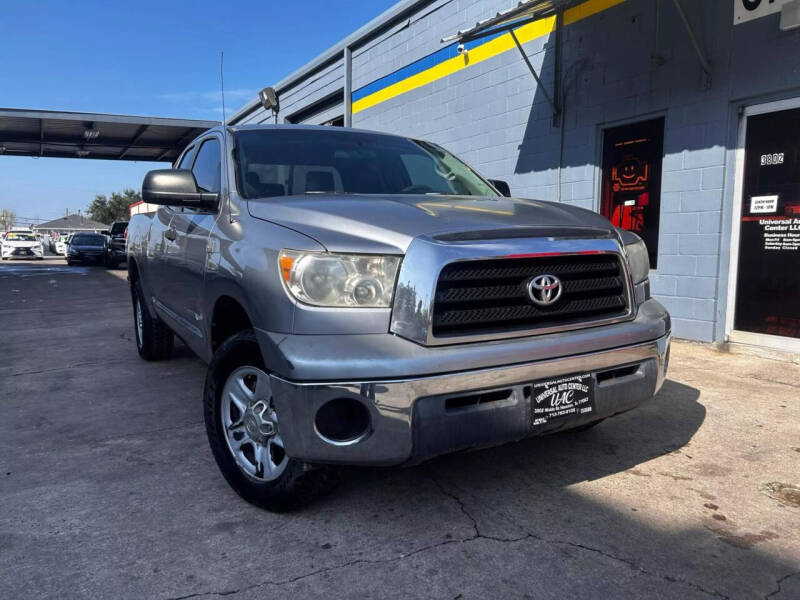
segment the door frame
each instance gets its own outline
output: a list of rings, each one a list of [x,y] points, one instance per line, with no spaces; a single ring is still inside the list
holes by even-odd
[[[745,159],[745,145],[749,116],[800,108],[800,97],[752,105],[744,108],[740,123],[734,161],[735,166],[731,237],[730,246],[725,333],[726,341],[737,343],[760,346],[787,352],[800,353],[800,339],[742,331],[734,329],[740,241]]]

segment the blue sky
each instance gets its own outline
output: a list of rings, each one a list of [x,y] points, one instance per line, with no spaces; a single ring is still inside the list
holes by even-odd
[[[225,53],[226,108],[229,114],[251,99],[261,87],[273,84],[391,6],[396,0],[267,0],[259,2],[165,1],[116,2],[4,0],[0,25],[0,107],[26,108],[221,120],[219,81],[219,52]],[[145,171],[162,165],[149,163],[1,156],[0,161],[0,208],[12,209],[21,217],[55,218],[69,211],[85,210],[95,194],[107,194],[128,187],[139,188]]]

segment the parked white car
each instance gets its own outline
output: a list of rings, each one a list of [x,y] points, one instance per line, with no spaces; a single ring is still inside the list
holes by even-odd
[[[62,234],[59,238],[55,243],[55,252],[60,256],[66,257],[68,249],[69,242],[72,236],[72,233],[68,236]]]
[[[11,230],[4,238],[0,247],[0,255],[3,260],[14,258],[30,258],[43,259],[44,255],[44,248],[43,244],[31,230]]]

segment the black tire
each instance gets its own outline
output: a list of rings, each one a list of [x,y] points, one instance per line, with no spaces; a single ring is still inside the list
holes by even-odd
[[[257,506],[276,512],[286,512],[303,507],[334,487],[338,478],[338,471],[330,467],[309,468],[301,462],[289,457],[284,471],[273,481],[260,481],[246,475],[236,462],[228,446],[221,414],[222,406],[222,391],[228,378],[234,370],[244,366],[252,366],[267,372],[253,331],[245,331],[232,336],[217,349],[208,368],[204,393],[204,416],[209,443],[218,467],[229,484],[243,499]]]
[[[151,316],[146,306],[140,282],[136,279],[131,286],[133,309],[135,338],[138,352],[141,358],[147,361],[157,361],[169,358],[172,352],[174,344],[174,333],[157,317]],[[137,321],[137,307],[141,314],[141,333]]]

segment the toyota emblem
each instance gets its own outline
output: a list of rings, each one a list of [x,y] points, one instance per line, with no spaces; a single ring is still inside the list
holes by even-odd
[[[561,282],[555,275],[544,274],[533,277],[527,285],[528,294],[533,303],[540,306],[549,306],[554,304],[560,297],[562,293],[562,286]]]

